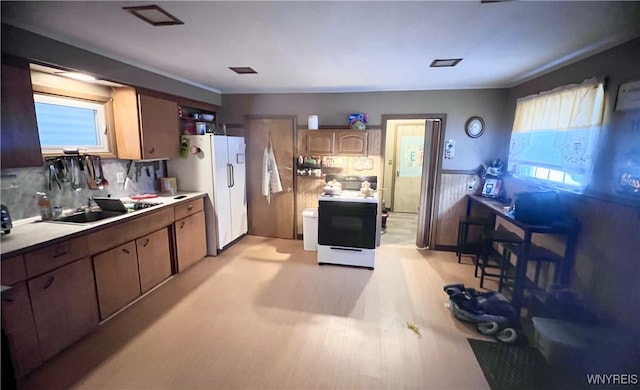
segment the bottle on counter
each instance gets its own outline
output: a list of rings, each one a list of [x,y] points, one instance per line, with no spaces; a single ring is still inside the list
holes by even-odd
[[[48,196],[45,192],[37,192],[38,198],[38,204],[42,220],[44,221],[53,219],[53,214],[51,202]]]

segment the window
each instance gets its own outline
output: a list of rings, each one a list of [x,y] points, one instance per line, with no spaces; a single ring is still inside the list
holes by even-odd
[[[86,153],[109,152],[109,146],[104,103],[68,97],[36,93],[34,97],[37,121],[41,145],[43,153],[61,153],[63,148],[77,148]]]
[[[519,99],[517,103],[511,138],[509,153],[508,169],[513,176],[535,181],[543,184],[582,193],[590,181],[601,124],[604,104],[604,89],[602,80],[590,79],[578,85],[571,85]]]

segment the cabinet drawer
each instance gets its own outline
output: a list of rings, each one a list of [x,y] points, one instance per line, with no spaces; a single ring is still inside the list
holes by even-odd
[[[21,255],[20,255],[6,259],[3,259],[1,263],[1,281],[2,285],[12,285],[21,281],[26,280],[26,271],[24,261],[24,257]]]
[[[86,236],[63,241],[25,254],[25,263],[27,276],[31,278],[69,263],[80,258],[87,256],[89,253],[89,249]]]
[[[163,228],[172,224],[174,220],[174,211],[171,207],[167,207],[151,214],[139,217],[133,220],[124,222],[104,229],[89,235],[88,241],[91,254],[96,254],[112,248],[123,243],[134,240],[145,235]]]
[[[179,220],[203,210],[204,208],[204,203],[202,198],[200,198],[178,205],[174,206],[175,212],[175,220]]]

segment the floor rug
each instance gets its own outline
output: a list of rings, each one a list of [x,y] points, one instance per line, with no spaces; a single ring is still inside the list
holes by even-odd
[[[492,390],[549,389],[559,389],[553,370],[549,367],[544,358],[537,349],[527,346],[517,346],[487,341],[472,339],[467,339],[470,345],[489,385]]]

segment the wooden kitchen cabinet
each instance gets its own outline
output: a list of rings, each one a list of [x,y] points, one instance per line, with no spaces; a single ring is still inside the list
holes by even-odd
[[[0,163],[3,169],[7,168],[28,167],[42,166],[43,162],[37,124],[29,65],[26,60],[3,56],[1,70],[1,130],[2,128]]]
[[[63,349],[98,327],[99,318],[93,270],[90,257],[86,257],[38,277],[31,279],[27,282],[31,300],[35,324],[43,360],[47,360]]]
[[[41,354],[27,287],[24,281],[11,286],[11,290],[2,295],[2,329],[6,336],[11,354],[11,359],[16,377],[20,378],[31,371],[42,363],[43,359]]]
[[[335,131],[335,141],[336,145],[335,149],[337,155],[362,156],[367,156],[367,133],[364,131]]]
[[[125,87],[116,89],[113,93],[114,111],[114,117],[118,158],[138,160],[143,159],[163,159],[179,157],[179,124],[178,103],[174,101],[139,93],[134,88]]]
[[[307,155],[333,155],[335,152],[335,135],[333,131],[317,130],[308,131],[307,136]]]
[[[141,292],[139,278],[137,254],[135,241],[131,241],[103,253],[93,257],[93,261],[95,272],[97,294],[101,319],[105,319],[140,296]]]
[[[148,291],[170,276],[172,272],[171,261],[171,255],[169,243],[170,236],[168,227],[136,240],[136,246],[138,258],[138,262],[139,276],[141,292],[144,293]]]
[[[206,230],[204,211],[200,211],[185,218],[176,221],[174,225],[178,271],[181,272],[206,256],[207,251],[206,236],[205,234]]]
[[[2,316],[2,329],[6,336],[13,366],[16,377],[20,378],[42,363],[42,359],[26,282],[26,274],[23,255],[13,257],[2,260],[1,274],[2,285],[11,286],[10,290],[3,293],[1,306]]]

